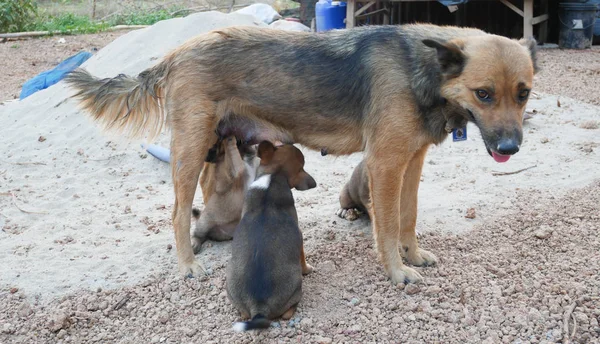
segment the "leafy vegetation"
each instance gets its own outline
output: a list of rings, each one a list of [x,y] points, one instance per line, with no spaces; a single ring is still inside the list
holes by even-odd
[[[31,0],[0,0],[0,32],[13,32],[22,31],[33,21],[34,21],[37,14],[37,6],[35,1]]]

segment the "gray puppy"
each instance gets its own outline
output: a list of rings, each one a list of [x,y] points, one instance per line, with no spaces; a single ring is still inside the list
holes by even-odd
[[[304,157],[300,150],[292,145],[274,146],[271,142],[263,141],[258,148],[258,155],[261,159],[256,179],[250,186],[245,197],[242,218],[236,230],[232,244],[232,255],[227,268],[227,289],[230,300],[240,312],[243,318],[250,318],[250,321],[234,323],[234,330],[243,331],[270,327],[270,319],[280,317],[290,319],[302,296],[302,275],[310,273],[313,268],[305,262],[302,235],[299,228],[297,214],[291,189],[306,190],[316,187],[316,181],[303,170]]]

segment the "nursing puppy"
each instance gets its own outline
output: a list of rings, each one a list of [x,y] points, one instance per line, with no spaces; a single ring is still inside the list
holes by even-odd
[[[196,225],[192,240],[192,246],[195,254],[199,252],[203,243],[208,239],[219,241],[231,240],[235,229],[241,218],[244,197],[248,186],[254,179],[258,160],[255,149],[251,146],[237,141],[235,137],[231,136],[217,142],[209,152],[205,161],[208,162],[203,172],[203,178],[211,180],[205,194],[205,207],[202,213],[195,207],[192,212]]]
[[[232,256],[227,267],[227,289],[230,300],[243,316],[252,320],[233,324],[236,332],[269,327],[270,320],[281,316],[285,319],[291,318],[302,295],[302,275],[310,273],[313,268],[305,262],[302,235],[298,226],[298,219],[291,189],[306,190],[316,187],[316,181],[303,170],[304,156],[294,145],[285,145],[278,147],[267,141],[263,141],[258,148],[258,154],[260,161],[256,179],[250,186],[245,198],[242,218],[236,230],[232,244]]]
[[[350,179],[343,188],[339,196],[340,208],[337,213],[337,215],[348,220],[352,221],[358,218],[357,210],[368,215],[368,207],[370,203],[369,188],[368,175],[365,160],[362,160],[355,168]]]

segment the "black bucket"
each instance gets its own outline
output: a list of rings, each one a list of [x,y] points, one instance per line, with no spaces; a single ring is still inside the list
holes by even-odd
[[[592,44],[593,33],[597,8],[595,4],[585,3],[559,3],[559,20],[561,24],[559,38],[559,47],[569,49],[583,49],[590,48]]]

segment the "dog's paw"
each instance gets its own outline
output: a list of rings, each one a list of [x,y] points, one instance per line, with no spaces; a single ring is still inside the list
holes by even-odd
[[[188,263],[181,263],[181,261],[178,265],[180,274],[184,277],[191,278],[199,276],[205,274],[205,270],[203,266],[198,262],[194,260]]]
[[[314,268],[311,265],[307,264],[302,268],[302,273],[303,275],[307,275],[313,272],[314,272]]]
[[[402,283],[406,284],[411,283],[420,283],[423,279],[421,275],[415,270],[409,267],[403,265],[403,266],[391,270],[389,275],[393,284],[398,284]]]
[[[340,208],[336,213],[337,217],[343,218],[349,221],[354,221],[359,218],[359,214],[357,210],[352,208],[350,209],[346,209]]]
[[[405,257],[408,263],[414,266],[434,266],[437,262],[437,257],[432,253],[428,251],[419,248],[415,251],[411,252],[410,251],[406,253]]]

